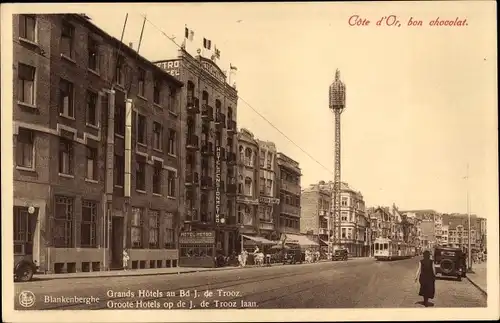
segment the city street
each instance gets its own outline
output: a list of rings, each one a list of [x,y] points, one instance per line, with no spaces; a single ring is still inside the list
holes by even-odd
[[[112,307],[123,309],[148,309],[161,308],[176,309],[192,307],[199,310],[203,304],[207,308],[376,308],[421,307],[418,292],[418,284],[413,281],[419,257],[411,259],[389,262],[377,262],[370,258],[352,259],[346,262],[326,262],[310,264],[224,270],[177,275],[122,277],[59,279],[46,280],[40,279],[32,282],[15,284],[15,309],[27,309],[19,304],[19,293],[23,291],[32,292],[36,298],[35,304],[28,309],[106,309]],[[486,297],[467,280],[460,281],[438,279],[436,283],[436,296],[433,302],[435,307],[486,307]],[[72,304],[56,298],[75,296],[93,298],[88,304]],[[191,291],[189,296],[180,297],[180,290]],[[139,297],[139,290],[144,291],[147,295]],[[211,296],[205,295],[207,290],[213,292]],[[222,295],[218,290],[223,290],[227,295]],[[110,297],[109,293],[115,293],[114,298]]]

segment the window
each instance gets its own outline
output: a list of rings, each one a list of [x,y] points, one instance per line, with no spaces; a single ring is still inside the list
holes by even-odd
[[[266,195],[270,196],[274,195],[272,193],[272,180],[268,179],[267,181],[266,179]]]
[[[263,168],[264,168],[265,162],[265,156],[266,154],[264,150],[263,149],[260,153],[260,167]]]
[[[167,249],[175,249],[174,226],[173,219],[174,215],[171,213],[166,213],[165,216],[165,225],[164,244],[164,248]]]
[[[145,182],[146,162],[145,157],[138,155],[136,155],[136,165],[137,163],[136,170],[136,189],[138,190],[145,191]]]
[[[265,180],[266,182],[265,178],[262,178],[261,176],[260,181],[260,192],[261,194],[265,194]]]
[[[162,165],[160,162],[156,161],[155,161],[154,165],[153,182],[153,193],[157,194],[161,194],[162,180]]]
[[[98,115],[97,100],[98,96],[96,92],[91,91],[87,91],[87,111],[86,115],[87,119],[87,124],[95,126],[98,126]]]
[[[343,211],[342,213],[341,211],[341,221],[345,221],[344,222],[348,221],[348,213]]]
[[[97,72],[99,68],[99,60],[98,62],[99,55],[98,44],[96,40],[91,37],[88,37],[88,67],[89,69]]]
[[[346,228],[342,228],[342,238],[344,238],[345,240],[346,236]]]
[[[34,167],[34,133],[32,130],[20,128],[17,136],[16,151],[16,157],[17,161],[16,162],[17,166],[33,169]]]
[[[123,187],[124,183],[124,160],[123,156],[115,155],[114,158],[114,185],[116,186]]]
[[[149,210],[149,248],[154,249],[160,248],[159,247],[159,229],[160,225],[159,212],[155,210]]]
[[[272,154],[270,153],[268,153],[267,158],[267,168],[269,169],[273,168],[270,166],[272,165],[271,161],[272,163]]]
[[[159,80],[155,80],[154,82],[153,89],[153,102],[156,104],[160,104],[161,102],[160,98],[161,90],[161,83]]]
[[[55,199],[55,210],[53,220],[53,229],[52,233],[53,239],[53,243],[54,247],[59,248],[70,248],[74,247],[73,221],[74,217],[74,199],[70,197],[56,196]]]
[[[162,151],[162,143],[163,131],[163,127],[160,123],[154,122],[153,125],[153,148],[158,150]]]
[[[74,28],[71,24],[67,23],[63,23],[62,26],[60,49],[61,53],[65,56],[69,58],[73,58],[73,44],[74,32]]]
[[[14,253],[24,255],[33,255],[33,237],[34,231],[36,224],[36,216],[28,214],[28,207],[18,207],[14,206],[14,219],[13,223],[14,235]]]
[[[253,194],[252,187],[252,179],[250,177],[246,177],[245,180],[245,195],[250,196],[254,195]]]
[[[142,236],[143,210],[139,208],[133,207],[131,209],[132,216],[131,223],[131,242],[132,248],[141,248],[142,246]]]
[[[69,139],[60,138],[59,153],[59,173],[63,174],[72,175],[73,173],[73,145],[72,141],[68,140]]]
[[[136,129],[137,142],[146,145],[147,122],[145,116],[140,114],[136,114],[137,116],[137,131]]]
[[[83,200],[82,203],[82,212],[81,235],[81,246],[89,248],[97,248],[97,217],[98,203],[91,201],[87,201]]]
[[[32,42],[36,42],[36,17],[31,15],[20,15],[19,18],[19,37],[28,40]]]
[[[35,67],[19,63],[18,68],[18,101],[24,103],[31,105],[35,105],[35,71],[36,71]]]
[[[169,106],[168,108],[170,112],[176,113],[177,107],[177,90],[173,88],[170,88],[169,99]]]
[[[245,165],[250,166],[248,167],[253,167],[252,156],[252,149],[248,148],[246,148],[245,151]]]
[[[145,97],[145,88],[146,72],[144,69],[140,68],[139,67],[138,84],[138,94],[143,97]]]
[[[95,180],[97,180],[98,176],[97,175],[97,148],[87,147],[87,157],[86,155],[87,161],[87,171],[86,175],[88,179]]]
[[[172,155],[176,155],[176,134],[175,130],[169,130],[168,147],[168,153]]]
[[[169,170],[168,172],[167,179],[167,196],[172,197],[176,197],[176,173],[173,171]]]
[[[115,133],[119,135],[124,136],[125,130],[125,107],[121,102],[115,106],[115,114],[114,127]]]
[[[74,117],[74,105],[73,101],[74,95],[73,84],[66,80],[60,78],[59,89],[60,90],[59,97],[59,113],[65,116],[70,117]]]
[[[347,206],[348,204],[348,199],[343,197],[342,199],[341,197],[341,206]]]
[[[119,55],[118,55],[117,59],[116,72],[115,76],[117,84],[123,86],[125,85],[125,59],[123,56]]]

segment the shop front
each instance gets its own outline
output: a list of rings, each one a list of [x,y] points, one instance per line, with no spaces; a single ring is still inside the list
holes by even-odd
[[[311,240],[306,236],[301,235],[289,234],[285,234],[284,236],[285,244],[288,244],[299,245],[303,250],[308,249],[316,251],[320,251],[319,250],[320,245],[317,243]]]
[[[180,248],[179,266],[184,267],[201,267],[210,268],[215,267],[216,243],[216,238],[215,231],[189,231],[187,232],[181,232],[179,238],[179,250]]]

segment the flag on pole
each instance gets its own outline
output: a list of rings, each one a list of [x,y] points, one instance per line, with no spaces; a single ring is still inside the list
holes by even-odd
[[[194,31],[189,29],[186,24],[185,29],[185,39],[189,39],[187,40],[192,41],[194,37]]]
[[[215,54],[214,52],[215,58],[220,59],[220,50],[216,48],[218,47],[214,46],[214,48]]]
[[[230,66],[230,70],[233,71],[237,71],[237,67],[232,65],[231,63]]]
[[[210,50],[211,48],[211,40],[204,38],[203,39],[203,44],[204,48]]]

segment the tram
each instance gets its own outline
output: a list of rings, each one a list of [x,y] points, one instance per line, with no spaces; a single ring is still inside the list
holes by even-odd
[[[377,238],[374,243],[374,257],[378,260],[392,260],[407,259],[416,256],[416,248],[413,246],[402,241],[394,241],[388,238]]]

